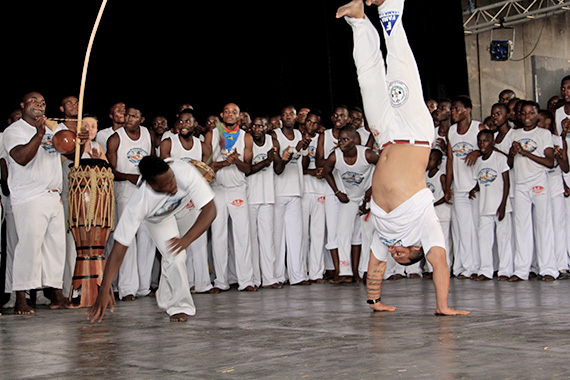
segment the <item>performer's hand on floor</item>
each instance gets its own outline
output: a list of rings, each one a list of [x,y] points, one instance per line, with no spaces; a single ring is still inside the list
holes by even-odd
[[[374,310],[372,311],[385,312],[394,312],[396,309],[396,307],[383,304],[379,302],[372,305],[370,305],[370,308]]]
[[[88,320],[92,323],[96,321],[100,323],[102,320],[106,310],[108,308],[111,313],[114,312],[113,306],[115,303],[115,299],[111,289],[107,292],[99,292],[98,296],[95,302],[91,308],[87,312],[88,316]]]
[[[466,315],[470,314],[470,311],[454,309],[449,307],[446,308],[438,309],[437,308],[434,314],[437,315]]]

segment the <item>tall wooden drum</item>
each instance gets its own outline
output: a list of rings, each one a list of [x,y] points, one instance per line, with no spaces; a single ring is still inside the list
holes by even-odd
[[[114,177],[111,167],[105,161],[97,159],[81,159],[78,168],[72,166],[69,177],[68,212],[68,227],[72,232],[76,244],[77,256],[72,285],[73,290],[81,289],[81,296],[80,307],[86,307],[93,305],[98,295],[98,289],[102,282],[105,260],[105,248],[108,237],[114,226],[114,188],[113,181]]]

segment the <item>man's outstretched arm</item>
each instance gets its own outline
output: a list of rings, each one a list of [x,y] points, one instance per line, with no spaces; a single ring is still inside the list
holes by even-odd
[[[452,309],[448,306],[449,280],[449,271],[446,258],[446,252],[444,248],[435,246],[431,248],[426,257],[433,268],[433,278],[436,294],[436,303],[437,305],[435,313],[437,315],[466,315],[471,313],[469,311]]]
[[[371,250],[366,282],[367,290],[368,300],[376,300],[377,302],[373,304],[370,304],[370,308],[376,311],[395,311],[396,307],[383,304],[379,301],[381,293],[381,285],[386,268],[386,261],[381,261],[375,257]]]

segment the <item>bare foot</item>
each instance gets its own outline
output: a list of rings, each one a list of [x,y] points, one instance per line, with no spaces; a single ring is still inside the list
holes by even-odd
[[[345,16],[353,18],[364,18],[364,4],[362,0],[354,0],[342,6],[337,9],[336,18],[346,17]]]
[[[250,285],[248,286],[247,287],[243,289],[243,291],[252,292],[256,292],[259,290],[255,287]]]
[[[454,309],[448,307],[444,309],[439,309],[438,307],[434,313],[434,315],[440,316],[447,315],[466,315],[470,314],[470,311]]]
[[[348,283],[352,283],[353,281],[353,277],[351,276],[339,276],[329,281],[332,284]]]
[[[290,285],[294,286],[298,286],[299,285],[304,286],[311,285],[311,281],[307,280],[303,280],[303,281],[296,283]]]
[[[124,297],[120,300],[125,301],[135,301],[136,299],[137,298],[133,295],[128,295]]]
[[[20,315],[28,315],[35,314],[35,310],[27,304],[27,302],[26,301],[23,305],[17,302],[16,303],[14,310],[15,314]]]
[[[196,294],[217,294],[221,292],[222,290],[216,287],[214,287],[206,291],[200,292],[196,292]]]
[[[369,306],[371,309],[376,312],[394,312],[396,309],[396,307],[383,304],[379,302]]]
[[[184,313],[178,313],[171,316],[170,317],[170,321],[173,322],[186,322],[188,319],[188,315]]]
[[[353,281],[356,283],[362,283],[363,281],[363,280],[359,275],[355,275],[354,277],[353,275]]]
[[[24,291],[17,291],[16,294],[16,300],[14,310],[15,314],[20,315],[28,315],[35,314],[35,310],[31,307],[28,304],[26,298],[26,292]]]
[[[156,290],[151,290],[147,296],[148,297],[156,297]]]
[[[79,308],[79,305],[75,305],[70,301],[63,296],[62,291],[61,289],[55,289],[54,288],[52,297],[53,297],[52,301],[49,307],[51,310],[60,309],[74,309]]]

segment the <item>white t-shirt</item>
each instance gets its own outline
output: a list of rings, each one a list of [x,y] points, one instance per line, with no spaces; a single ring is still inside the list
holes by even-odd
[[[301,196],[303,193],[303,180],[302,159],[301,152],[292,153],[292,159],[286,164],[282,174],[274,176],[275,192],[275,196]],[[278,152],[281,157],[286,149],[295,149],[298,143],[302,138],[302,133],[298,130],[294,130],[294,136],[293,140],[289,140],[284,134],[280,128],[274,131],[280,147],[280,151]]]
[[[158,223],[169,216],[174,215],[187,208],[193,208],[200,209],[214,198],[214,194],[210,187],[205,181],[202,176],[193,165],[182,161],[169,161],[170,168],[174,173],[177,184],[177,192],[173,195],[155,192],[146,182],[140,183],[132,193],[122,214],[114,233],[114,239],[120,243],[127,246],[131,244],[141,223],[145,220],[151,223]]]
[[[473,168],[474,178],[478,181],[480,190],[478,195],[480,198],[479,205],[480,215],[496,215],[499,206],[502,200],[503,194],[503,180],[502,173],[510,170],[507,161],[507,157],[498,152],[492,152],[490,157],[486,160],[479,158],[476,162]],[[506,212],[511,212],[512,210],[509,197],[507,197]]]
[[[115,132],[112,127],[108,127],[97,132],[96,139],[95,139],[102,147],[105,154],[107,153],[107,142],[110,136],[114,134]]]
[[[340,177],[342,181],[345,193],[351,201],[360,202],[364,197],[365,193],[371,185],[371,179],[374,166],[367,161],[366,156],[366,150],[370,149],[365,146],[357,145],[357,157],[355,163],[351,165],[347,164],[344,158],[344,154],[340,148],[335,150],[336,162],[333,172],[336,172],[338,177]]]
[[[320,194],[324,194],[326,190],[327,186],[325,178],[319,180],[316,176],[305,174],[307,175],[303,175],[304,183],[304,193]],[[308,147],[308,156],[310,161],[309,164],[308,169],[316,169],[316,154],[318,143],[319,134],[317,134],[311,141]]]
[[[544,151],[548,148],[553,148],[552,141],[552,133],[547,130],[536,127],[528,132],[521,128],[514,130],[513,141],[517,141],[525,151],[539,157],[545,157]],[[548,169],[546,166],[539,164],[524,156],[517,154],[514,160],[515,183],[528,183],[544,175]]]
[[[563,177],[563,173],[555,156],[554,163],[554,167],[550,169],[551,168],[546,168],[548,177],[548,182],[551,196],[554,197],[559,196],[564,193]],[[557,146],[562,147],[562,136],[552,135],[552,142],[553,146]]]
[[[263,168],[256,173],[252,174],[247,177],[247,181],[248,185],[247,190],[248,202],[250,205],[259,204],[275,204],[274,179],[274,175],[273,162],[268,166]],[[258,147],[257,143],[253,142],[252,152],[253,152],[252,166],[261,162],[267,158],[267,153],[273,146],[272,136],[266,135],[264,145]]]
[[[453,154],[453,187],[455,192],[468,192],[474,187],[476,182],[473,177],[472,167],[467,166],[464,160],[467,155],[477,148],[477,134],[478,136],[480,122],[473,120],[468,130],[465,134],[461,135],[457,134],[457,123],[451,126],[448,133],[448,138]]]
[[[34,199],[49,191],[57,190],[60,193],[62,189],[62,177],[61,156],[55,149],[52,144],[53,135],[58,131],[66,129],[59,124],[54,132],[45,126],[46,131],[44,135],[40,146],[34,158],[26,165],[22,166],[15,161],[8,152],[17,146],[27,144],[36,134],[36,128],[27,123],[24,119],[20,119],[8,127],[5,131],[3,137],[3,144],[6,151],[9,175],[8,178],[8,183],[11,193],[11,199],[12,205],[22,204]]]
[[[562,135],[562,120],[569,118],[570,120],[570,115],[565,112],[564,106],[562,106],[555,111],[555,121],[556,131],[558,135]]]

